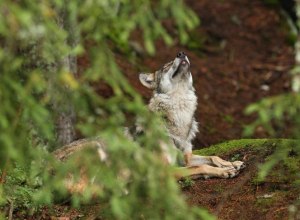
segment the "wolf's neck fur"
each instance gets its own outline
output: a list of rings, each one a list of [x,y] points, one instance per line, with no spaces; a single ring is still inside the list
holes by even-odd
[[[171,94],[164,94],[154,93],[154,95],[151,99],[148,106],[149,110],[155,112],[160,111],[164,111],[167,122],[167,126],[168,132],[171,138],[179,139],[185,142],[189,142],[195,137],[195,133],[199,130],[197,128],[197,124],[195,121],[194,116],[197,106],[197,98],[194,91],[194,88],[186,89],[178,89]]]

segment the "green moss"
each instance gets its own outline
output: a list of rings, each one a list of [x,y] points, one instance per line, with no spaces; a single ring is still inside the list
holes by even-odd
[[[258,199],[255,205],[258,207],[264,208],[272,205],[276,200],[276,196],[275,196],[268,198],[264,198]]]
[[[213,145],[208,148],[203,149],[194,151],[194,154],[207,156],[212,155],[218,155],[227,153],[240,149],[246,148],[250,148],[254,150],[265,150],[269,149],[282,148],[293,149],[295,146],[300,145],[300,141],[293,140],[289,139],[239,139],[241,140],[236,140],[226,141],[226,142],[215,145]]]
[[[263,197],[265,195],[261,195],[262,197],[258,198],[255,205],[263,210],[269,207],[270,206],[274,205],[275,202],[279,202],[279,203],[283,201],[286,196],[288,196],[289,192],[285,191],[280,191],[276,190],[274,193],[270,194],[270,197],[264,198]]]
[[[289,158],[284,160],[283,163],[283,167],[285,167],[288,171],[291,174],[295,174],[299,172],[300,160],[300,158],[298,157],[289,157]]]
[[[260,146],[264,144],[267,140],[267,139],[243,139],[239,140],[233,140],[222,143],[221,144],[213,145],[208,148],[203,149],[194,151],[194,154],[203,155],[208,155],[206,156],[213,155],[227,153],[235,150],[252,146]]]
[[[225,189],[221,186],[217,186],[213,189],[217,192],[220,192],[224,190]]]
[[[256,177],[252,179],[251,183],[256,185],[257,184],[264,182],[265,179],[264,178]]]
[[[286,171],[285,173],[282,169],[278,169],[280,170],[277,170],[271,173],[270,175],[272,178],[273,179],[279,182],[286,182],[290,179],[290,175],[286,175]]]
[[[13,202],[15,211],[26,212],[30,213],[41,208],[43,204],[36,205],[34,201],[34,195],[37,191],[36,186],[28,181],[29,177],[30,169],[29,167],[23,167],[16,164],[14,168],[7,173],[6,180],[3,186],[4,197],[10,198]],[[5,206],[9,204],[7,200],[0,203],[0,210]],[[0,169],[0,175],[2,172]]]

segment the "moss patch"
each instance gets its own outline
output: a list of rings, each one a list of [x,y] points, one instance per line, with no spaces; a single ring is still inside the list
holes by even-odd
[[[253,150],[265,150],[279,148],[283,148],[283,147],[289,150],[293,150],[296,146],[300,146],[300,141],[288,139],[241,139],[239,140],[233,140],[222,143],[215,145],[213,145],[208,148],[203,149],[194,151],[194,154],[199,155],[208,156],[213,155],[217,155],[226,154],[234,151],[237,150],[245,148],[250,148]]]
[[[263,208],[270,206],[276,201],[276,197],[274,195],[273,197],[267,198],[262,198],[258,199],[255,205],[258,207]]]

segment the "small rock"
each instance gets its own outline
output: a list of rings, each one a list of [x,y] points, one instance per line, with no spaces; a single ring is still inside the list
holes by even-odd
[[[270,90],[270,87],[268,85],[264,84],[265,85],[261,85],[260,88],[261,90],[268,91]]]
[[[265,199],[273,197],[275,194],[275,193],[271,194],[266,194],[258,196],[256,197],[259,199]]]

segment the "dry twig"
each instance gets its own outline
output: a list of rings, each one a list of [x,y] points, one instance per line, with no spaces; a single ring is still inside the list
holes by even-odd
[[[275,213],[284,209],[287,209],[287,207],[282,207],[278,209],[273,212],[274,215]]]
[[[12,220],[13,219],[13,215],[14,205],[12,200],[8,197],[5,198],[9,201],[10,205],[9,213],[8,220]]]

